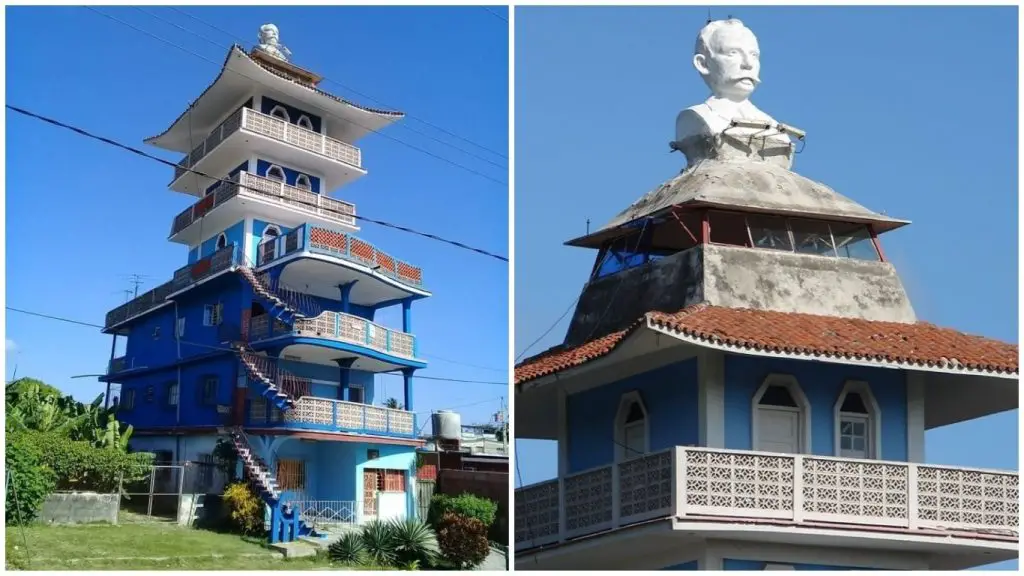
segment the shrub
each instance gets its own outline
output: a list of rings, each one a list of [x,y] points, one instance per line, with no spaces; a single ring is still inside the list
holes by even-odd
[[[5,465],[7,474],[5,520],[8,525],[32,522],[36,518],[45,499],[55,489],[56,479],[52,470],[39,464],[41,455],[36,447],[26,441],[23,435],[8,436],[5,448]]]
[[[57,432],[38,432],[29,431],[15,433],[16,440],[30,445],[39,453],[39,463],[53,471],[56,477],[56,490],[94,491],[104,493],[112,493],[118,490],[121,484],[129,484],[149,477],[154,455],[146,453],[125,453],[113,448],[96,448],[87,441],[73,441]]]
[[[331,544],[328,548],[328,553],[331,560],[358,567],[364,565],[367,559],[366,549],[360,534],[355,532],[351,532],[346,534],[339,540]]]
[[[451,513],[447,513],[440,519],[437,537],[441,552],[447,560],[453,563],[460,569],[468,569],[479,565],[485,560],[489,552],[489,543],[487,537],[487,528],[483,522],[477,519]]]
[[[438,546],[436,534],[429,526],[417,519],[408,519],[404,520],[393,520],[389,525],[397,566],[424,565],[429,565],[436,557],[438,553]]]
[[[395,547],[394,533],[391,526],[378,520],[372,520],[362,527],[360,535],[368,561],[378,566],[384,567],[393,565],[397,557]]]
[[[456,497],[440,494],[434,495],[431,502],[428,518],[431,525],[438,529],[440,521],[446,514],[451,513],[470,518],[475,518],[484,524],[485,528],[490,526],[494,523],[499,506],[494,501],[468,493],[464,493]]]
[[[230,485],[226,488],[222,497],[230,512],[230,516],[233,527],[242,534],[247,535],[263,534],[265,525],[265,507],[261,499],[244,483],[236,483]]]

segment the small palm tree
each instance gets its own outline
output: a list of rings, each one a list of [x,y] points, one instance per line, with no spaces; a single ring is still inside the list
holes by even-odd
[[[398,519],[392,521],[389,525],[392,535],[396,558],[399,563],[406,566],[415,563],[419,565],[428,564],[435,559],[439,552],[439,548],[436,535],[428,525],[416,518],[402,520]]]
[[[360,534],[355,532],[351,532],[346,534],[339,540],[331,544],[328,548],[328,553],[331,560],[357,567],[362,567],[366,562],[367,558],[366,549]]]
[[[403,409],[402,404],[395,398],[388,398],[385,403],[385,407],[391,409]]]
[[[373,520],[363,526],[360,534],[361,540],[366,552],[367,559],[374,564],[380,566],[392,566],[396,559],[395,544],[392,531],[389,525],[378,520]]]

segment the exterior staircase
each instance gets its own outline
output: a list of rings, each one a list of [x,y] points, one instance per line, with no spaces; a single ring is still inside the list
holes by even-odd
[[[296,399],[278,387],[276,383],[278,374],[282,372],[271,358],[257,354],[243,342],[235,342],[233,346],[249,377],[249,382],[255,384],[254,388],[258,391],[260,396],[265,398],[281,411],[286,411],[294,407]]]
[[[265,462],[254,453],[241,427],[232,427],[229,433],[233,445],[245,469],[259,493],[259,497],[271,510],[270,543],[288,542],[309,536],[318,537],[317,532],[300,518],[300,511],[287,502],[281,502],[281,492],[276,481]]]
[[[243,265],[237,268],[239,273],[253,289],[254,294],[267,304],[267,310],[269,315],[291,326],[297,320],[315,317],[323,311],[314,299],[308,295],[287,288],[274,281],[268,279],[266,273],[257,275],[252,267]]]

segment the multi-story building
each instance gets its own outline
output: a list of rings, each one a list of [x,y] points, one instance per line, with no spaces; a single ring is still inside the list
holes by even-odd
[[[592,273],[583,290],[563,344],[524,361],[515,368],[515,437],[557,441],[558,477],[515,490],[515,566],[522,569],[963,569],[1018,557],[1018,473],[926,464],[924,431],[1018,407],[1018,346],[918,321],[895,268],[885,257],[880,236],[909,223],[877,213],[790,169],[800,131],[776,122],[746,101],[759,76],[757,41],[738,21],[712,22],[702,31],[694,61],[715,95],[706,103],[680,113],[675,148],[687,154],[688,168],[627,208],[605,227],[568,243],[599,250]]]
[[[427,297],[421,270],[359,238],[355,205],[328,197],[328,192],[367,174],[357,141],[368,132],[380,130],[402,117],[401,113],[363,107],[319,89],[320,77],[287,61],[273,24],[261,28],[261,44],[248,53],[238,45],[231,48],[219,75],[169,128],[146,142],[184,155],[173,172],[170,189],[197,199],[171,221],[169,240],[188,247],[187,262],[167,282],[107,313],[104,332],[114,335],[114,351],[124,336],[124,354],[110,360],[107,381],[119,386],[119,419],[134,426],[132,449],[154,452],[162,462],[209,461],[219,438],[233,441],[246,471],[269,508],[271,541],[289,541],[311,530],[302,519],[307,510],[332,509],[344,522],[414,515],[416,490],[411,490],[418,440],[413,400],[413,372],[424,367],[412,329],[412,303]],[[375,382],[381,373],[401,374],[405,391],[399,407],[383,407],[385,399],[375,396]],[[389,328],[373,322],[378,311],[400,306],[403,325]]]

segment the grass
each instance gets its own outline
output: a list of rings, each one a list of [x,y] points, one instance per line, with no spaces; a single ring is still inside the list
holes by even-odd
[[[71,526],[33,525],[24,527],[8,526],[6,530],[6,569],[55,570],[294,570],[341,569],[345,567],[333,565],[323,556],[285,560],[280,553],[270,550],[255,538],[243,538],[236,535],[180,527],[172,524],[151,523],[114,525],[100,524]]]

